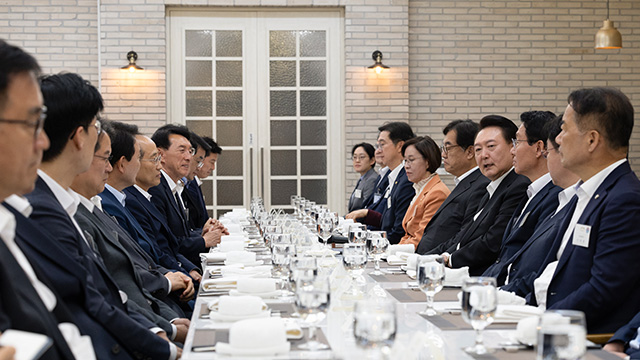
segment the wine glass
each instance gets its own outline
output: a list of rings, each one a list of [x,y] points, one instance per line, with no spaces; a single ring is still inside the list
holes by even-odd
[[[580,311],[572,310],[547,310],[540,318],[537,345],[537,360],[551,359],[566,360],[581,359],[584,355],[586,351],[586,325],[584,313]]]
[[[316,223],[318,236],[321,238],[325,246],[325,248],[329,246],[327,243],[332,234],[334,228],[334,224],[333,220],[329,217],[325,216],[322,216],[318,218]]]
[[[471,277],[463,281],[462,290],[462,299],[461,304],[463,320],[471,325],[476,332],[475,345],[465,348],[466,352],[479,355],[486,354],[490,351],[483,345],[482,330],[493,322],[498,303],[497,298],[496,279],[489,277]]]
[[[438,313],[433,307],[434,297],[443,287],[443,281],[445,277],[445,269],[443,256],[438,255],[428,255],[426,256],[422,256],[417,259],[416,268],[417,279],[420,289],[425,293],[427,300],[427,306],[425,310],[419,313],[420,315],[433,316],[437,315]]]
[[[344,245],[343,252],[343,263],[345,268],[349,273],[352,279],[352,284],[350,288],[346,293],[356,296],[361,293],[356,286],[357,280],[363,273],[367,262],[367,254],[366,245],[362,243],[348,243]]]
[[[388,300],[377,299],[373,300],[364,300],[356,302],[354,308],[354,323],[353,328],[356,344],[361,347],[371,350],[379,349],[383,354],[388,353],[390,348],[394,342],[397,329],[397,325],[395,304]],[[375,356],[367,356],[368,359]]]
[[[374,257],[374,271],[370,274],[375,275],[380,275],[384,274],[380,271],[380,258],[383,253],[385,253],[389,245],[389,243],[386,237],[386,231],[369,231],[366,242],[367,248],[368,253]]]
[[[353,224],[349,227],[348,238],[348,242],[351,243],[364,243],[366,242],[367,234],[366,228],[364,225],[360,224]]]
[[[289,279],[289,265],[296,252],[295,245],[288,243],[280,243],[278,244],[273,244],[272,251],[272,262],[273,266],[272,273],[273,277],[279,278],[281,290],[281,297],[285,298],[294,294],[288,289]]]
[[[327,349],[328,345],[320,343],[316,339],[316,325],[324,319],[330,304],[330,286],[328,277],[321,276],[317,276],[311,280],[307,280],[301,279],[296,282],[296,299],[295,304],[301,316],[309,325],[309,340],[298,347],[300,348],[312,351]]]

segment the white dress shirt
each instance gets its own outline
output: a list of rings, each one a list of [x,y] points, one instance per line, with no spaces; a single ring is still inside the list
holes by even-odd
[[[456,187],[462,180],[463,180],[467,177],[477,169],[479,169],[479,167],[477,166],[469,170],[460,176],[458,177],[454,177],[454,182]]]

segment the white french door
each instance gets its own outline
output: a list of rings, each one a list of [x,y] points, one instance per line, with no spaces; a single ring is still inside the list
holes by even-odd
[[[343,34],[342,17],[340,11],[235,11],[207,10],[170,10],[168,20],[168,95],[169,121],[186,125],[198,134],[213,137],[223,149],[214,176],[204,180],[203,189],[208,206],[215,217],[235,207],[246,207],[252,196],[262,196],[267,206],[288,207],[290,195],[298,194],[335,209],[342,208],[344,185],[342,143],[342,42]]]

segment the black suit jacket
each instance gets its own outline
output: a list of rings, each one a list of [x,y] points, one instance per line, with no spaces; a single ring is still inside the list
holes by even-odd
[[[386,209],[382,214],[381,225],[381,230],[386,231],[390,244],[397,244],[405,234],[404,228],[402,222],[412,199],[415,195],[415,191],[412,184],[408,179],[404,167],[403,167],[396,178],[392,189],[389,195],[390,200],[390,208],[387,199],[381,199]]]
[[[458,183],[453,190],[438,209],[426,227],[416,252],[420,254],[425,254],[444,242],[454,237],[461,228],[466,224],[472,221],[477,209],[477,205],[486,192],[486,186],[490,181],[477,169]]]
[[[188,215],[188,221],[190,229],[202,229],[209,217],[204,200],[204,198],[200,187],[195,179],[187,182],[182,193],[182,199],[187,209],[189,210]]]
[[[516,174],[512,169],[504,178],[490,199],[482,206],[478,206],[478,212],[482,207],[482,212],[475,221],[465,225],[455,237],[435,248],[431,253],[440,253],[447,252],[451,254],[451,262],[453,267],[457,268],[469,266],[470,275],[475,276],[482,274],[495,260],[499,254],[505,230],[516,208],[526,193],[526,189],[530,182],[526,177]],[[484,196],[488,197],[488,193]]]

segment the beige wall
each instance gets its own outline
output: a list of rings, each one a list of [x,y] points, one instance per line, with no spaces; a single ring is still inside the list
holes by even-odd
[[[519,113],[532,109],[563,111],[569,91],[577,88],[603,85],[621,88],[640,110],[640,0],[611,0],[611,18],[622,34],[625,48],[621,50],[594,51],[593,38],[606,15],[606,2],[601,0],[543,1],[506,0],[502,1],[326,0],[101,0],[99,10],[96,0],[10,0],[0,3],[0,36],[33,52],[46,72],[75,71],[100,86],[107,103],[106,115],[111,119],[134,122],[147,132],[168,121],[166,113],[166,7],[194,6],[281,7],[342,7],[345,15],[344,90],[345,168],[348,189],[355,185],[357,177],[352,172],[349,152],[353,144],[365,140],[373,143],[377,134],[376,128],[385,121],[408,121],[420,135],[430,134],[439,142],[442,137],[440,130],[450,120],[461,118],[477,119],[489,113],[498,113],[517,120]],[[132,75],[118,70],[126,63],[125,54],[132,49],[139,53],[139,63],[146,71]],[[378,76],[365,68],[372,63],[371,54],[377,48],[384,53],[384,63],[393,67]],[[640,171],[640,135],[636,127],[632,141],[630,158],[634,169]]]

